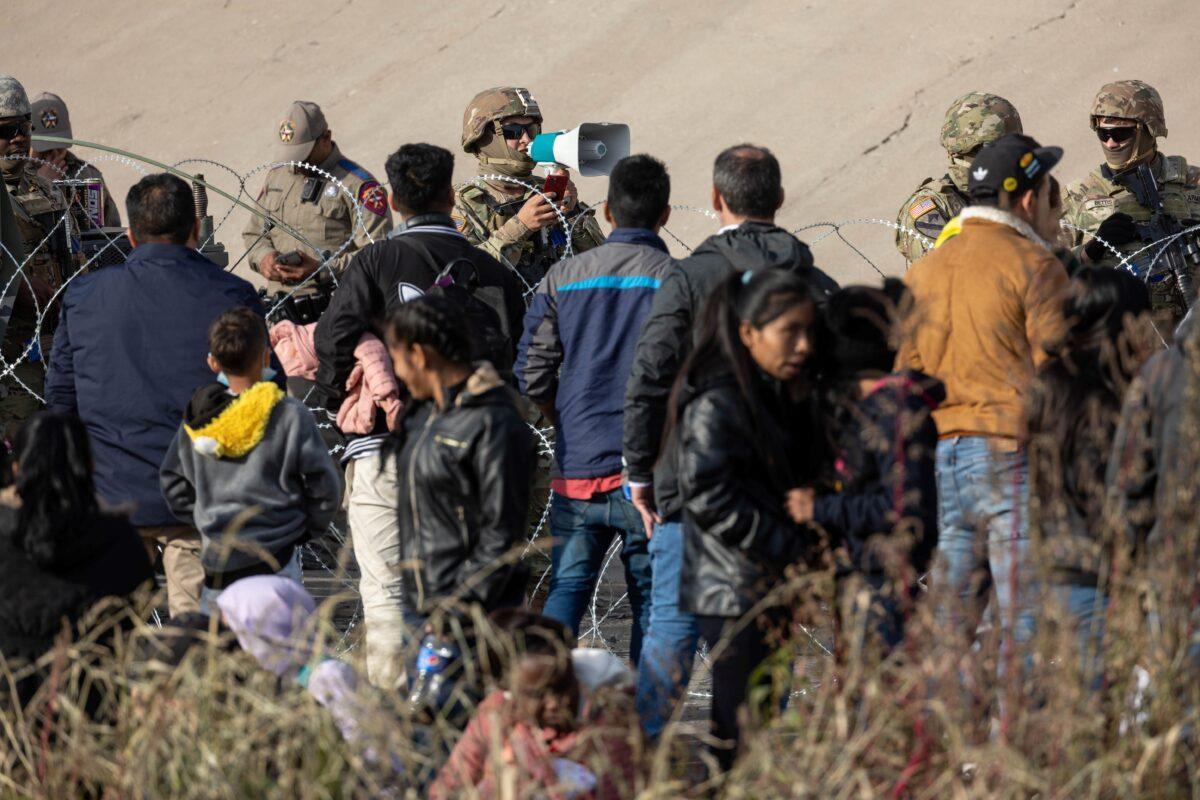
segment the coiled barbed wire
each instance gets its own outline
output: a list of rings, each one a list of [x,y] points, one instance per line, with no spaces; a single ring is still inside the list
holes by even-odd
[[[169,165],[132,153],[78,140],[52,139],[99,150],[95,157],[84,162],[74,177],[47,160],[31,156],[6,156],[49,166],[64,176],[77,178],[88,164],[103,162],[124,166],[142,174],[148,174],[147,164],[169,171],[187,180],[195,180],[181,168],[193,164],[209,165],[231,176],[237,185],[236,195],[228,193],[206,181],[199,182],[231,202],[231,206],[214,226],[213,242],[237,206],[269,220],[320,255],[321,249],[261,207],[247,190],[247,182],[256,175],[280,167],[302,169],[325,178],[350,200],[356,216],[351,234],[332,255],[323,259],[317,272],[293,288],[284,299],[314,279],[325,268],[337,282],[330,262],[347,251],[360,231],[374,241],[365,225],[362,206],[341,180],[326,171],[304,162],[289,161],[264,163],[243,174],[218,161],[200,158],[182,160]],[[622,544],[617,539],[606,552],[597,583],[589,602],[582,636],[612,650],[603,628],[627,597],[626,592],[604,605],[601,588]],[[819,228],[830,229],[808,242],[814,248],[830,237],[838,238],[882,275],[883,272],[841,234],[841,229],[852,226],[880,226],[920,240],[927,248],[933,241],[921,233],[885,219],[863,218],[812,223],[793,230],[796,235]],[[505,182],[520,186],[550,202],[566,237],[563,260],[573,254],[573,241],[577,226],[586,217],[582,214],[570,221],[540,188],[530,181],[494,174],[477,176],[455,188],[487,181]],[[1150,270],[1177,237],[1200,230],[1198,225],[1127,254],[1096,236],[1105,248],[1118,258],[1120,267],[1134,271],[1134,259],[1155,247]],[[35,344],[40,341],[47,309],[40,308],[35,297],[36,323],[34,336],[11,364],[0,355],[0,377],[10,377],[33,396],[42,399],[14,374],[14,369],[29,358]],[[304,547],[305,554],[348,595],[357,597],[357,581],[341,566],[329,564],[314,542]],[[64,211],[53,229],[23,258],[0,292],[5,297],[18,277],[33,290],[26,268],[35,255],[48,245],[51,236],[59,234],[69,211]],[[527,537],[526,552],[546,533],[554,493],[550,492],[537,520]],[[70,275],[54,293],[49,305],[53,304],[79,274],[88,270],[105,251],[117,245],[115,238]],[[541,456],[553,456],[553,429],[531,425]],[[361,619],[361,603],[356,605],[338,643],[343,650],[353,647],[349,637]],[[718,217],[711,209],[672,203],[672,210],[696,214],[717,222]],[[325,535],[333,547],[339,549],[348,545],[347,534],[332,524]],[[687,252],[693,248],[665,226],[662,231]],[[505,264],[520,277],[527,296],[536,290],[510,262]],[[813,632],[806,628],[802,630],[826,655],[830,651]],[[534,594],[544,585],[551,572],[547,566],[535,584]],[[16,264],[18,260],[0,244],[0,253]],[[316,411],[318,424],[331,425]],[[330,455],[337,456],[340,447],[333,447]],[[1064,228],[1080,230],[1065,221]],[[692,692],[693,696],[707,696],[706,692]],[[603,205],[603,201],[592,205],[592,211]]]

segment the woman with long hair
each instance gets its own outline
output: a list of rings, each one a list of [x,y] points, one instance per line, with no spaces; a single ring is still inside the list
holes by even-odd
[[[1123,269],[1085,268],[1075,273],[1063,306],[1068,329],[1039,371],[1026,397],[1025,416],[1031,479],[1031,522],[1049,574],[1049,590],[1075,627],[1085,670],[1092,671],[1098,666],[1104,614],[1107,607],[1106,580],[1116,544],[1104,536],[1105,474],[1125,390],[1153,347],[1144,319],[1151,306],[1145,284]]]
[[[0,590],[0,654],[12,669],[19,662],[34,662],[51,648],[65,626],[72,630],[104,597],[125,600],[153,577],[148,557],[136,531],[124,517],[102,511],[96,498],[91,453],[85,428],[76,417],[41,411],[27,422],[15,437],[11,466],[13,485],[0,502]],[[18,699],[26,703],[40,683],[40,676],[32,674],[17,683]]]
[[[805,281],[785,270],[767,269],[732,275],[714,291],[703,313],[698,343],[682,368],[672,393],[667,433],[677,465],[684,506],[684,549],[680,605],[697,616],[698,628],[714,653],[712,718],[717,738],[729,744],[716,750],[718,761],[726,769],[733,763],[738,737],[737,710],[747,696],[750,675],[772,652],[771,634],[785,633],[781,609],[767,597],[784,582],[784,568],[809,554],[816,545],[816,536],[788,516],[788,493],[813,483],[817,477],[819,440],[814,431],[812,404],[804,370],[812,352],[812,330],[818,311]]]

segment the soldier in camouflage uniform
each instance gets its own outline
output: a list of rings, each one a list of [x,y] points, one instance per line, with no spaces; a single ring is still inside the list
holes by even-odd
[[[1066,190],[1065,220],[1071,227],[1068,233],[1083,263],[1116,267],[1121,260],[1102,243],[1107,242],[1126,255],[1144,247],[1136,224],[1148,221],[1153,211],[1140,205],[1132,191],[1119,182],[1123,172],[1147,162],[1156,178],[1166,213],[1188,226],[1200,218],[1200,168],[1188,165],[1184,158],[1159,154],[1156,139],[1167,135],[1163,102],[1157,90],[1142,81],[1128,80],[1106,84],[1098,93],[1091,109],[1091,125],[1101,140],[1105,163]],[[1165,336],[1183,316],[1187,307],[1175,280],[1168,274],[1151,279],[1149,287],[1156,320]]]
[[[910,264],[925,254],[948,221],[956,217],[967,204],[968,170],[978,149],[1006,134],[1023,132],[1021,119],[1015,107],[1008,100],[992,94],[972,92],[955,100],[947,111],[941,131],[941,142],[948,154],[950,163],[947,174],[938,179],[926,178],[902,206],[897,219],[897,225],[927,237],[928,243],[918,236],[896,231],[896,247]]]
[[[478,180],[457,190],[454,220],[463,234],[502,262],[516,270],[530,289],[536,287],[551,265],[562,257],[567,235],[551,205],[523,185],[497,180]],[[538,103],[526,89],[513,87],[489,89],[475,96],[464,113],[462,147],[478,159],[480,176],[496,174],[517,179],[541,189],[545,179],[532,175],[535,164],[526,152],[532,140],[541,130],[542,116]],[[578,202],[574,185],[569,183],[560,204],[567,221],[573,225],[572,248],[576,254],[603,243],[604,237],[592,213]]]
[[[47,313],[51,297],[73,270],[62,219],[66,206],[61,195],[51,182],[39,176],[35,165],[28,160],[31,129],[31,109],[25,89],[14,77],[0,74],[0,156],[8,156],[0,164],[0,169],[27,259],[21,276],[12,282],[10,290],[15,292],[11,313],[0,348],[5,364],[0,366],[0,372],[16,362],[16,368],[0,379],[0,421],[6,436],[12,436],[21,423],[40,408],[44,384],[43,353],[48,353],[55,324],[53,312]],[[40,340],[27,349],[38,330],[39,313],[43,316]]]

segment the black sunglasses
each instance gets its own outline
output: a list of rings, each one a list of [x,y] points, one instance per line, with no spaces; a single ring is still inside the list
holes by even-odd
[[[11,140],[19,134],[23,134],[28,135],[31,131],[31,123],[28,119],[0,125],[0,139]]]
[[[535,137],[541,133],[541,123],[536,121],[529,123],[507,123],[500,126],[504,138],[510,140],[519,140],[524,133],[528,133],[531,139]]]
[[[1137,126],[1130,126],[1128,127],[1097,127],[1096,132],[1099,139],[1103,142],[1110,139],[1117,143],[1123,143],[1128,141],[1137,133]]]

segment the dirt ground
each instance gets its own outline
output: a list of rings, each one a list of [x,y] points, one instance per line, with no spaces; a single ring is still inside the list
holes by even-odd
[[[475,162],[459,150],[461,113],[474,93],[489,86],[516,83],[532,88],[554,129],[588,121],[628,122],[635,149],[661,157],[672,171],[675,203],[707,208],[712,157],[724,146],[745,140],[770,146],[782,161],[787,193],[780,223],[793,229],[812,223],[867,218],[893,220],[902,201],[921,179],[945,171],[938,136],[944,110],[954,97],[974,89],[996,92],[1015,102],[1032,136],[1067,149],[1058,176],[1075,181],[1100,162],[1099,144],[1088,128],[1088,107],[1097,88],[1109,80],[1140,77],[1163,93],[1171,135],[1163,150],[1200,159],[1200,109],[1190,105],[1200,4],[1187,0],[1012,0],[1002,2],[839,0],[717,2],[712,0],[570,2],[566,0],[417,3],[390,0],[204,0],[72,2],[51,7],[33,0],[8,0],[0,33],[1,70],[18,76],[32,94],[46,89],[62,95],[70,106],[75,137],[125,148],[169,163],[194,157],[217,161],[243,174],[268,161],[280,118],[293,98],[319,101],[345,154],[382,178],[384,160],[400,143],[424,140],[454,149],[460,178],[473,174]],[[887,228],[869,225],[843,231],[863,256],[832,237],[814,247],[818,262],[843,282],[878,278],[868,260],[890,275],[904,268]],[[681,210],[668,228],[692,246],[716,227],[710,219]],[[138,174],[122,163],[99,163],[120,198]],[[218,233],[235,258],[241,254],[242,213],[234,213]],[[236,193],[239,179],[210,164],[188,166]],[[583,199],[603,199],[604,179],[580,180]],[[261,172],[247,186],[257,194]],[[225,204],[212,202],[219,219]]]

